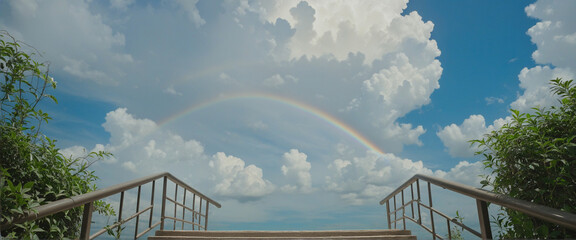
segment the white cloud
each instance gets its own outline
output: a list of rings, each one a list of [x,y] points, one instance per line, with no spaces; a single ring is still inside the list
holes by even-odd
[[[111,134],[110,140],[110,144],[116,148],[120,148],[127,147],[134,144],[138,141],[142,141],[142,138],[156,130],[157,126],[155,122],[147,119],[137,119],[127,112],[127,108],[119,108],[106,114],[105,121],[102,125],[106,131]]]
[[[573,22],[576,22],[576,16],[574,16],[573,11],[576,7],[576,2],[572,1],[539,1],[527,6],[525,10],[528,16],[542,20],[528,30],[528,34],[536,45],[537,49],[532,56],[537,63],[544,64],[551,64],[557,67],[574,69],[576,66],[576,27]]]
[[[204,154],[204,148],[200,142],[193,140],[184,140],[181,136],[159,129],[156,123],[148,119],[139,119],[129,114],[125,108],[120,108],[111,112],[106,115],[106,122],[102,124],[106,131],[110,133],[110,138],[109,142],[103,149],[114,153],[114,158],[125,168],[139,175],[151,174],[165,171],[169,169],[182,176],[189,176],[190,172],[185,171],[186,168],[190,168],[194,165],[207,167],[207,158]]]
[[[439,87],[438,80],[441,74],[442,70],[438,61],[432,61],[429,65],[424,68],[419,68],[413,65],[410,58],[402,53],[398,53],[391,62],[392,66],[381,70],[369,79],[363,82],[363,90],[374,108],[387,113],[388,117],[380,121],[386,121],[386,123],[399,117],[416,108],[418,108],[425,104],[429,103],[429,98],[432,92]],[[388,112],[389,109],[394,109],[392,113]]]
[[[421,161],[416,162],[406,159],[402,159],[390,154],[381,155],[368,151],[364,157],[352,157],[352,160],[336,159],[328,167],[333,171],[331,175],[326,176],[326,190],[339,193],[343,200],[349,203],[358,205],[363,204],[367,201],[377,201],[377,198],[382,198],[388,193],[412,176],[417,173],[427,173],[431,175],[432,171],[425,169]]]
[[[74,76],[88,79],[100,84],[107,85],[116,85],[117,83],[113,81],[110,81],[111,77],[104,72],[99,70],[95,70],[90,67],[85,61],[81,60],[72,59],[65,56],[64,55],[62,60],[65,65],[62,70]]]
[[[311,175],[310,171],[311,169],[311,163],[307,161],[307,155],[298,151],[297,149],[292,149],[288,152],[284,153],[283,158],[284,163],[281,168],[283,174],[292,184],[283,185],[282,190],[289,192],[299,191],[306,193],[312,191]]]
[[[123,10],[123,11],[127,10],[128,6],[129,6],[134,3],[134,0],[110,0],[110,5],[111,7],[119,10]]]
[[[175,90],[174,87],[175,86],[169,86],[169,87],[163,90],[163,92],[173,95],[177,96],[181,96],[183,95],[182,93]]]
[[[442,140],[444,146],[448,148],[450,155],[454,157],[472,157],[475,152],[479,150],[477,145],[471,146],[470,140],[479,139],[483,138],[484,135],[501,128],[505,124],[511,120],[510,116],[504,119],[498,119],[493,122],[493,124],[486,127],[485,118],[481,115],[471,115],[469,118],[465,119],[461,125],[452,124],[443,128],[435,134]]]
[[[278,87],[284,84],[285,82],[285,80],[278,74],[276,74],[264,80],[263,83],[266,86],[274,87]]]
[[[539,1],[526,7],[525,10],[528,16],[536,18],[540,20],[537,24],[530,28],[527,33],[531,38],[532,42],[536,44],[537,50],[531,55],[537,64],[545,64],[522,69],[518,76],[520,82],[519,86],[524,91],[510,104],[510,108],[524,112],[533,112],[534,107],[544,108],[559,104],[556,97],[550,91],[549,80],[560,78],[567,80],[574,78],[576,67],[576,41],[572,41],[576,35],[576,16],[571,12],[576,6],[575,1]],[[493,125],[486,127],[484,119],[481,115],[472,115],[459,126],[453,123],[437,133],[453,157],[470,157],[478,147],[469,147],[468,140],[481,138],[485,134],[497,129],[505,122],[509,121],[510,117],[496,120]],[[491,97],[486,99],[488,105],[495,102],[502,103],[501,99]]]
[[[531,68],[523,68],[519,75],[520,86],[524,91],[518,99],[511,104],[511,107],[522,112],[530,112],[532,107],[548,107],[557,104],[557,97],[551,96],[549,88],[549,80],[557,78],[562,78],[565,80],[573,79],[576,75],[576,25],[573,24],[576,20],[572,10],[576,8],[576,2],[572,1],[538,1],[525,8],[527,15],[540,20],[537,24],[530,28],[527,33],[531,38],[532,41],[537,47],[532,56],[536,63],[545,65]],[[553,67],[547,66],[549,64],[553,65]]]
[[[479,175],[484,174],[484,165],[480,162],[473,163],[465,162],[461,162],[447,172],[439,170],[435,171],[425,167],[422,161],[415,161],[400,158],[392,154],[379,155],[368,151],[364,157],[352,157],[352,160],[336,159],[328,167],[331,172],[326,176],[325,189],[340,194],[341,199],[350,204],[359,205],[365,204],[368,202],[376,202],[380,200],[415,174],[422,174],[435,176],[474,186],[478,186],[481,179]]]
[[[275,190],[274,184],[264,178],[262,169],[253,165],[246,165],[242,159],[220,152],[212,156],[206,156],[204,148],[200,142],[193,140],[185,140],[180,136],[159,128],[156,123],[148,119],[139,119],[129,114],[125,108],[120,108],[106,114],[106,122],[102,125],[110,135],[110,142],[105,146],[98,144],[93,151],[103,150],[111,152],[114,156],[113,161],[105,161],[109,164],[116,164],[138,176],[142,176],[167,171],[184,178],[200,184],[201,189],[213,189],[215,194],[221,196],[242,201],[259,199],[271,193]],[[85,151],[83,147],[75,146],[62,150],[63,154],[79,156]],[[214,171],[205,171],[210,168]]]
[[[233,156],[226,156],[226,153],[219,152],[213,156],[209,166],[216,170],[216,174],[220,180],[215,189],[215,193],[222,196],[232,197],[241,201],[245,201],[258,199],[273,192],[275,190],[275,186],[269,181],[263,178],[263,174],[262,169],[252,165],[245,166],[245,162],[241,159]]]
[[[254,122],[252,122],[248,124],[250,128],[257,130],[267,130],[269,128],[268,124],[267,124],[260,120]]]
[[[435,41],[430,36],[435,24],[423,21],[418,12],[404,13],[407,1],[365,1],[361,3],[345,1],[251,1],[234,7],[239,23],[244,29],[255,16],[266,24],[265,31],[257,41],[272,42],[269,52],[281,67],[285,61],[293,63],[290,69],[298,79],[298,86],[289,86],[282,75],[274,75],[265,79],[263,86],[276,87],[281,93],[309,103],[315,102],[318,107],[342,119],[362,132],[386,151],[400,152],[405,144],[421,144],[418,137],[426,131],[422,126],[415,126],[395,122],[402,116],[429,103],[431,94],[438,88],[442,69],[440,62],[436,58],[441,54]]]
[[[21,36],[21,40],[31,45],[45,53],[44,57],[50,60],[53,69],[62,70],[70,74],[77,79],[84,79],[107,85],[117,84],[123,74],[122,66],[133,62],[132,55],[122,52],[126,42],[124,34],[115,31],[106,22],[101,15],[93,12],[88,2],[82,1],[54,0],[56,1],[29,0],[25,1],[9,1],[6,6],[10,8],[11,18],[1,24],[2,28],[17,36]]]
[[[180,6],[186,13],[189,19],[194,23],[197,28],[207,23],[206,22],[201,16],[196,6],[198,2],[198,0],[178,0],[176,1]]]
[[[53,66],[76,79],[84,79],[97,84],[86,86],[77,83],[73,87],[97,99],[127,107],[136,113],[155,119],[165,117],[160,115],[194,103],[201,102],[218,94],[241,91],[262,91],[305,102],[338,118],[357,129],[386,151],[400,152],[405,144],[421,144],[419,138],[426,130],[421,126],[398,123],[399,118],[429,103],[431,94],[438,88],[442,68],[437,58],[440,54],[437,44],[430,36],[435,24],[423,20],[417,12],[405,12],[407,0],[350,2],[346,1],[225,1],[216,9],[198,7],[198,1],[181,1],[171,4],[150,5],[145,8],[139,2],[117,1],[109,3],[119,9],[130,6],[122,18],[82,1],[56,0],[54,4],[36,0],[18,14],[13,23],[7,25],[21,32],[27,42],[41,49],[50,51],[47,57],[55,62]],[[161,92],[179,96],[179,99],[162,97]],[[149,111],[145,106],[151,105],[166,111]],[[43,15],[33,18],[29,17],[31,13]],[[58,28],[60,22],[72,23]],[[207,19],[218,20],[206,24]],[[183,14],[172,14],[180,10]]]
[[[259,10],[268,22],[274,23],[279,19],[285,20],[295,29],[295,33],[288,43],[291,58],[296,59],[305,55],[318,57],[329,55],[341,60],[347,59],[349,53],[364,53],[366,63],[370,63],[375,60],[392,51],[396,51],[406,38],[411,38],[423,42],[428,40],[433,26],[431,22],[424,23],[416,12],[404,16],[400,15],[406,7],[408,1],[404,0],[388,1],[365,1],[360,4],[347,1],[332,1],[328,2],[312,0],[308,1],[277,1],[273,3],[260,2],[260,6],[254,8]]]
[[[489,105],[497,103],[500,104],[504,103],[504,99],[496,97],[486,97],[485,100],[488,106]]]
[[[558,78],[562,78],[565,80],[573,79],[574,74],[570,69],[564,68],[555,68],[553,69],[547,66],[537,66],[529,69],[527,68],[522,69],[519,75],[520,87],[525,91],[515,101],[511,103],[511,108],[523,112],[532,112],[534,107],[549,107],[558,104],[558,97],[553,95],[550,90],[550,80]]]
[[[294,83],[298,82],[298,79],[293,76],[288,74],[289,75],[282,76],[279,74],[275,74],[270,77],[265,79],[264,78],[263,84],[264,86],[273,87],[277,88],[287,83]]]
[[[481,176],[489,174],[487,170],[484,167],[483,163],[479,161],[472,163],[466,161],[462,161],[452,168],[451,168],[449,172],[439,171],[435,172],[436,176],[444,179],[453,181],[475,187],[481,187],[480,181],[484,178]]]

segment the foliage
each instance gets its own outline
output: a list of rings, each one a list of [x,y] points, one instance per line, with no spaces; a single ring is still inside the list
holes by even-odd
[[[571,81],[563,81],[559,79],[551,80],[551,92],[560,97],[559,106],[548,109],[534,108],[535,113],[521,113],[516,110],[512,110],[512,121],[481,139],[471,141],[480,146],[481,150],[476,154],[483,154],[485,167],[492,170],[492,175],[486,176],[482,183],[484,187],[489,186],[496,192],[576,214],[576,88]],[[500,238],[576,238],[576,232],[553,224],[547,223],[510,209],[505,209],[496,218],[496,224],[501,227]]]
[[[25,239],[54,239],[77,238],[83,211],[81,207],[62,212],[34,221],[17,224],[10,224],[32,208],[53,201],[89,192],[96,189],[94,181],[98,178],[87,168],[96,160],[108,157],[108,152],[92,152],[78,158],[63,156],[55,145],[55,141],[41,134],[40,127],[42,123],[48,123],[50,116],[37,107],[40,101],[47,98],[57,102],[56,98],[46,93],[48,89],[56,87],[56,83],[49,75],[48,64],[36,62],[33,58],[35,54],[27,54],[22,50],[21,43],[17,41],[5,31],[0,31],[0,89],[0,198],[1,212],[0,225],[13,225],[2,231],[2,235],[12,238]],[[111,207],[103,202],[95,203],[98,211],[108,214],[113,214]]]
[[[447,239],[462,240],[464,239],[463,234],[463,232],[464,228],[459,226],[455,224],[450,230],[449,228],[450,234],[446,236]],[[456,217],[454,217],[454,220],[459,223],[463,224],[464,219],[465,218],[459,215],[459,211],[456,211]]]

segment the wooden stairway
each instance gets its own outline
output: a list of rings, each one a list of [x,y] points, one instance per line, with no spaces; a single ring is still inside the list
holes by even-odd
[[[283,240],[300,239],[387,239],[416,240],[416,237],[411,235],[410,230],[337,230],[335,231],[157,231],[155,236],[151,236],[147,239],[150,240],[203,239],[279,239]]]

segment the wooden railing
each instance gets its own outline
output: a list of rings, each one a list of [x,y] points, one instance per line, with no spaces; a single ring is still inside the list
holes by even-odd
[[[491,203],[521,212],[548,222],[556,224],[576,231],[576,214],[566,212],[556,209],[509,197],[455,182],[435,177],[417,174],[411,178],[391,193],[379,203],[382,205],[386,203],[386,209],[389,228],[397,228],[397,223],[401,221],[405,230],[406,228],[406,220],[414,222],[432,234],[433,239],[444,239],[437,233],[434,216],[440,216],[446,221],[448,232],[448,239],[452,238],[450,230],[451,224],[455,224],[461,227],[465,230],[483,239],[492,239],[492,235],[487,206]],[[480,229],[479,231],[473,229],[444,214],[433,207],[431,184],[476,199]],[[422,221],[422,215],[421,211],[429,211],[430,225],[426,226]],[[427,181],[427,193],[421,194],[420,181]],[[422,195],[428,195],[427,203],[422,199]]]
[[[128,222],[135,220],[134,239],[141,237],[156,227],[160,226],[160,230],[165,230],[165,223],[170,220],[173,224],[173,230],[175,230],[177,223],[181,223],[181,229],[191,225],[192,230],[207,230],[209,206],[211,204],[219,208],[222,206],[219,203],[204,195],[180,180],[169,173],[160,173],[120,184],[81,195],[63,199],[39,206],[27,212],[25,216],[16,220],[11,223],[0,226],[0,229],[4,230],[15,224],[31,221],[77,207],[84,206],[84,211],[80,236],[80,239],[93,239],[105,233],[111,229],[119,229]],[[91,230],[92,216],[95,202],[120,193],[119,210],[118,208],[117,220],[113,225],[107,226],[96,232],[90,235]],[[137,189],[137,193],[135,211],[130,217],[123,218],[126,191]],[[162,179],[161,212],[158,221],[154,222],[154,210],[155,206],[154,202],[156,190],[156,182]],[[142,192],[142,187],[147,184],[151,184],[150,199],[149,205],[145,206],[141,206]],[[140,218],[144,213],[148,213],[148,223],[144,230],[139,230]],[[174,184],[174,197],[167,196],[169,183]],[[170,204],[173,208],[173,214],[168,215],[166,211]],[[178,193],[179,189],[182,189],[181,197],[182,201],[179,201]],[[186,202],[187,194],[190,201]],[[192,214],[186,215],[187,211]]]

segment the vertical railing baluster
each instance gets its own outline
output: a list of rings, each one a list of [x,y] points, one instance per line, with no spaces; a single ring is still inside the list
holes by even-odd
[[[405,215],[406,217],[405,211],[405,207],[404,192],[404,188],[401,192],[402,208],[402,216],[403,226],[403,230],[406,230],[406,220]]]
[[[141,185],[139,186],[138,187],[137,201],[136,208],[136,213],[140,212],[139,211],[140,204],[141,192],[141,187],[143,185]],[[141,215],[137,215],[136,218],[135,226],[134,239],[136,239],[138,234],[139,220],[139,216]]]
[[[491,227],[490,224],[488,210],[487,206],[488,206],[486,202],[478,199],[476,199],[477,205],[478,214],[481,231],[482,237],[482,239],[492,239]]]
[[[450,228],[451,228],[450,224],[450,220],[447,218],[446,217],[447,223],[448,235],[448,239],[451,240],[452,238],[452,233]]]
[[[148,228],[151,228],[152,224],[154,208],[155,186],[155,182],[157,180],[152,181],[151,197],[150,204],[151,208],[150,210],[149,223]]]
[[[195,223],[196,223],[196,219],[195,221],[197,215],[196,214],[195,209],[196,195],[194,192],[193,196],[192,211],[192,222]],[[195,230],[195,224],[192,224],[192,230]]]
[[[390,207],[390,201],[388,200],[387,199],[386,204],[387,217],[388,223],[388,229],[391,229],[391,221],[390,214],[391,216]]]
[[[413,220],[415,218],[414,213],[414,194],[413,183],[410,184],[411,192],[411,216]]]
[[[430,215],[431,225],[433,237],[433,239],[436,239],[435,224],[434,225],[433,209],[432,211],[433,205],[432,201],[431,188],[431,183],[429,182],[427,183],[428,189],[429,204],[430,210]]]
[[[202,205],[203,201],[202,200],[204,199],[200,198],[199,201],[200,205],[199,203],[199,212],[198,223],[199,227],[198,225],[198,230],[200,230],[202,221],[201,222],[202,218]]]
[[[121,193],[119,209],[118,220],[117,222],[120,223],[122,220],[123,205],[124,201],[125,191],[122,191]],[[120,224],[117,228],[117,231],[119,232],[121,231],[121,227]]]
[[[418,224],[422,225],[421,208],[421,194],[419,180],[418,178],[416,181],[417,189],[418,205]]]
[[[83,240],[89,240],[91,224],[92,215],[93,211],[93,202],[91,202],[86,204],[85,203],[84,208],[82,222],[82,226],[80,235],[80,239]]]
[[[209,204],[208,200],[206,200],[205,215],[204,230],[207,231],[208,220]]]
[[[177,206],[179,205],[175,204],[178,202],[177,196],[178,190],[178,185],[179,184],[175,183],[175,187],[174,204],[174,211],[173,218],[174,216],[173,225],[173,230],[176,230],[176,222]]]
[[[161,223],[160,230],[164,230],[165,222],[165,217],[166,203],[166,199],[167,181],[167,176],[164,176],[163,189],[162,201],[161,218]]]
[[[187,191],[184,187],[184,190],[183,203],[182,203],[184,207],[182,209],[182,220],[185,220],[186,204],[186,195]],[[182,228],[180,229],[184,230],[184,221],[182,221]]]
[[[397,209],[396,200],[396,196],[395,194],[393,199],[394,205],[394,229],[397,229]]]

